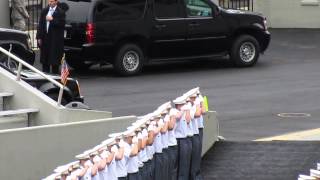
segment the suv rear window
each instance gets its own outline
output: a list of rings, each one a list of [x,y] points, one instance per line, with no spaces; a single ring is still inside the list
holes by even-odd
[[[89,12],[88,11],[90,8],[92,2],[79,1],[69,0],[60,0],[60,2],[64,4],[65,3],[68,7],[67,6],[68,10],[66,12],[66,18],[68,22],[85,22],[87,21],[87,17]]]
[[[156,17],[161,19],[162,18],[179,18],[183,17],[182,14],[182,8],[183,10],[182,3],[179,1],[181,0],[155,0],[154,11],[155,9],[155,15]]]
[[[123,20],[132,20],[137,19],[143,16],[145,9],[146,4],[146,0],[109,0],[101,2],[100,2],[96,5],[95,14],[95,20],[98,21],[104,21]]]

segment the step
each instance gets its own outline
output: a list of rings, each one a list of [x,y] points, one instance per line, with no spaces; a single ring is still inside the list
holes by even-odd
[[[29,108],[30,109],[26,109],[10,110],[0,111],[0,117],[3,116],[10,116],[22,114],[34,113],[39,112],[39,109],[35,109]]]
[[[14,95],[13,93],[7,92],[0,92],[0,97],[10,97]]]
[[[8,116],[0,117],[0,130],[4,130],[18,128],[23,128],[28,126],[28,120],[27,122],[28,117],[25,113],[24,115],[14,116]]]
[[[39,109],[27,108],[29,109],[22,109],[14,110],[10,110],[0,111],[0,120],[2,119],[1,117],[15,116],[18,115],[27,114],[27,118],[26,119],[27,123],[27,127],[29,127],[31,123],[29,118],[29,114],[31,113],[35,113],[39,112]]]

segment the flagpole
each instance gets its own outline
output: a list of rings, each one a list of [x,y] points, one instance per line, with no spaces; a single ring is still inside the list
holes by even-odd
[[[60,106],[61,106],[62,96],[63,98],[63,92],[65,85],[65,83],[61,83],[62,85],[61,89],[60,87],[59,93],[57,105]],[[63,62],[64,60],[65,62],[65,55],[64,53],[61,61],[61,65]]]

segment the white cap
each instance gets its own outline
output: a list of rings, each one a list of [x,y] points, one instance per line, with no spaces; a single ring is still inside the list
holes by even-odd
[[[310,176],[320,178],[320,171],[318,170],[310,169]]]
[[[299,177],[298,178],[302,180],[316,180],[316,178],[311,176],[303,175],[299,175]]]
[[[67,164],[65,165],[59,166],[53,170],[55,171],[53,172],[63,174],[64,172],[68,172],[68,170],[70,166]]]
[[[105,140],[100,144],[103,146],[109,146],[114,144],[115,142],[115,138],[110,138]]]
[[[135,134],[136,133],[132,130],[126,130],[128,131],[124,131],[122,134],[126,137],[130,136],[134,136]]]
[[[181,96],[179,97],[178,97],[174,100],[173,101],[174,104],[185,104],[186,102],[186,97],[182,96]]]
[[[121,139],[121,137],[124,135],[121,133],[113,133],[108,135],[110,138]]]
[[[81,153],[83,154],[79,154],[74,157],[79,160],[89,159],[90,158],[88,153]]]
[[[167,113],[168,112],[168,108],[169,110],[172,106],[171,107],[171,102],[169,101],[163,104],[158,107],[158,110],[163,113]]]
[[[137,125],[134,125],[127,127],[127,130],[133,131],[133,132],[137,131],[141,131],[141,127],[136,124]]]

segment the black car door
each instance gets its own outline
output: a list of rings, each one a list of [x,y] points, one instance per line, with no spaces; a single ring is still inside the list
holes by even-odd
[[[188,30],[187,41],[188,47],[188,51],[194,55],[207,55],[211,54],[220,53],[226,50],[227,44],[227,35],[228,31],[227,26],[225,21],[224,23],[223,17],[218,13],[218,9],[212,2],[205,0],[184,0],[184,6],[186,14],[186,19]]]
[[[183,16],[183,5],[182,0],[154,0],[153,6],[154,12],[153,10],[154,17],[152,21],[151,31],[150,36],[152,44],[151,51],[151,56],[154,58],[164,58],[184,56],[186,35],[187,31],[186,23]]]

